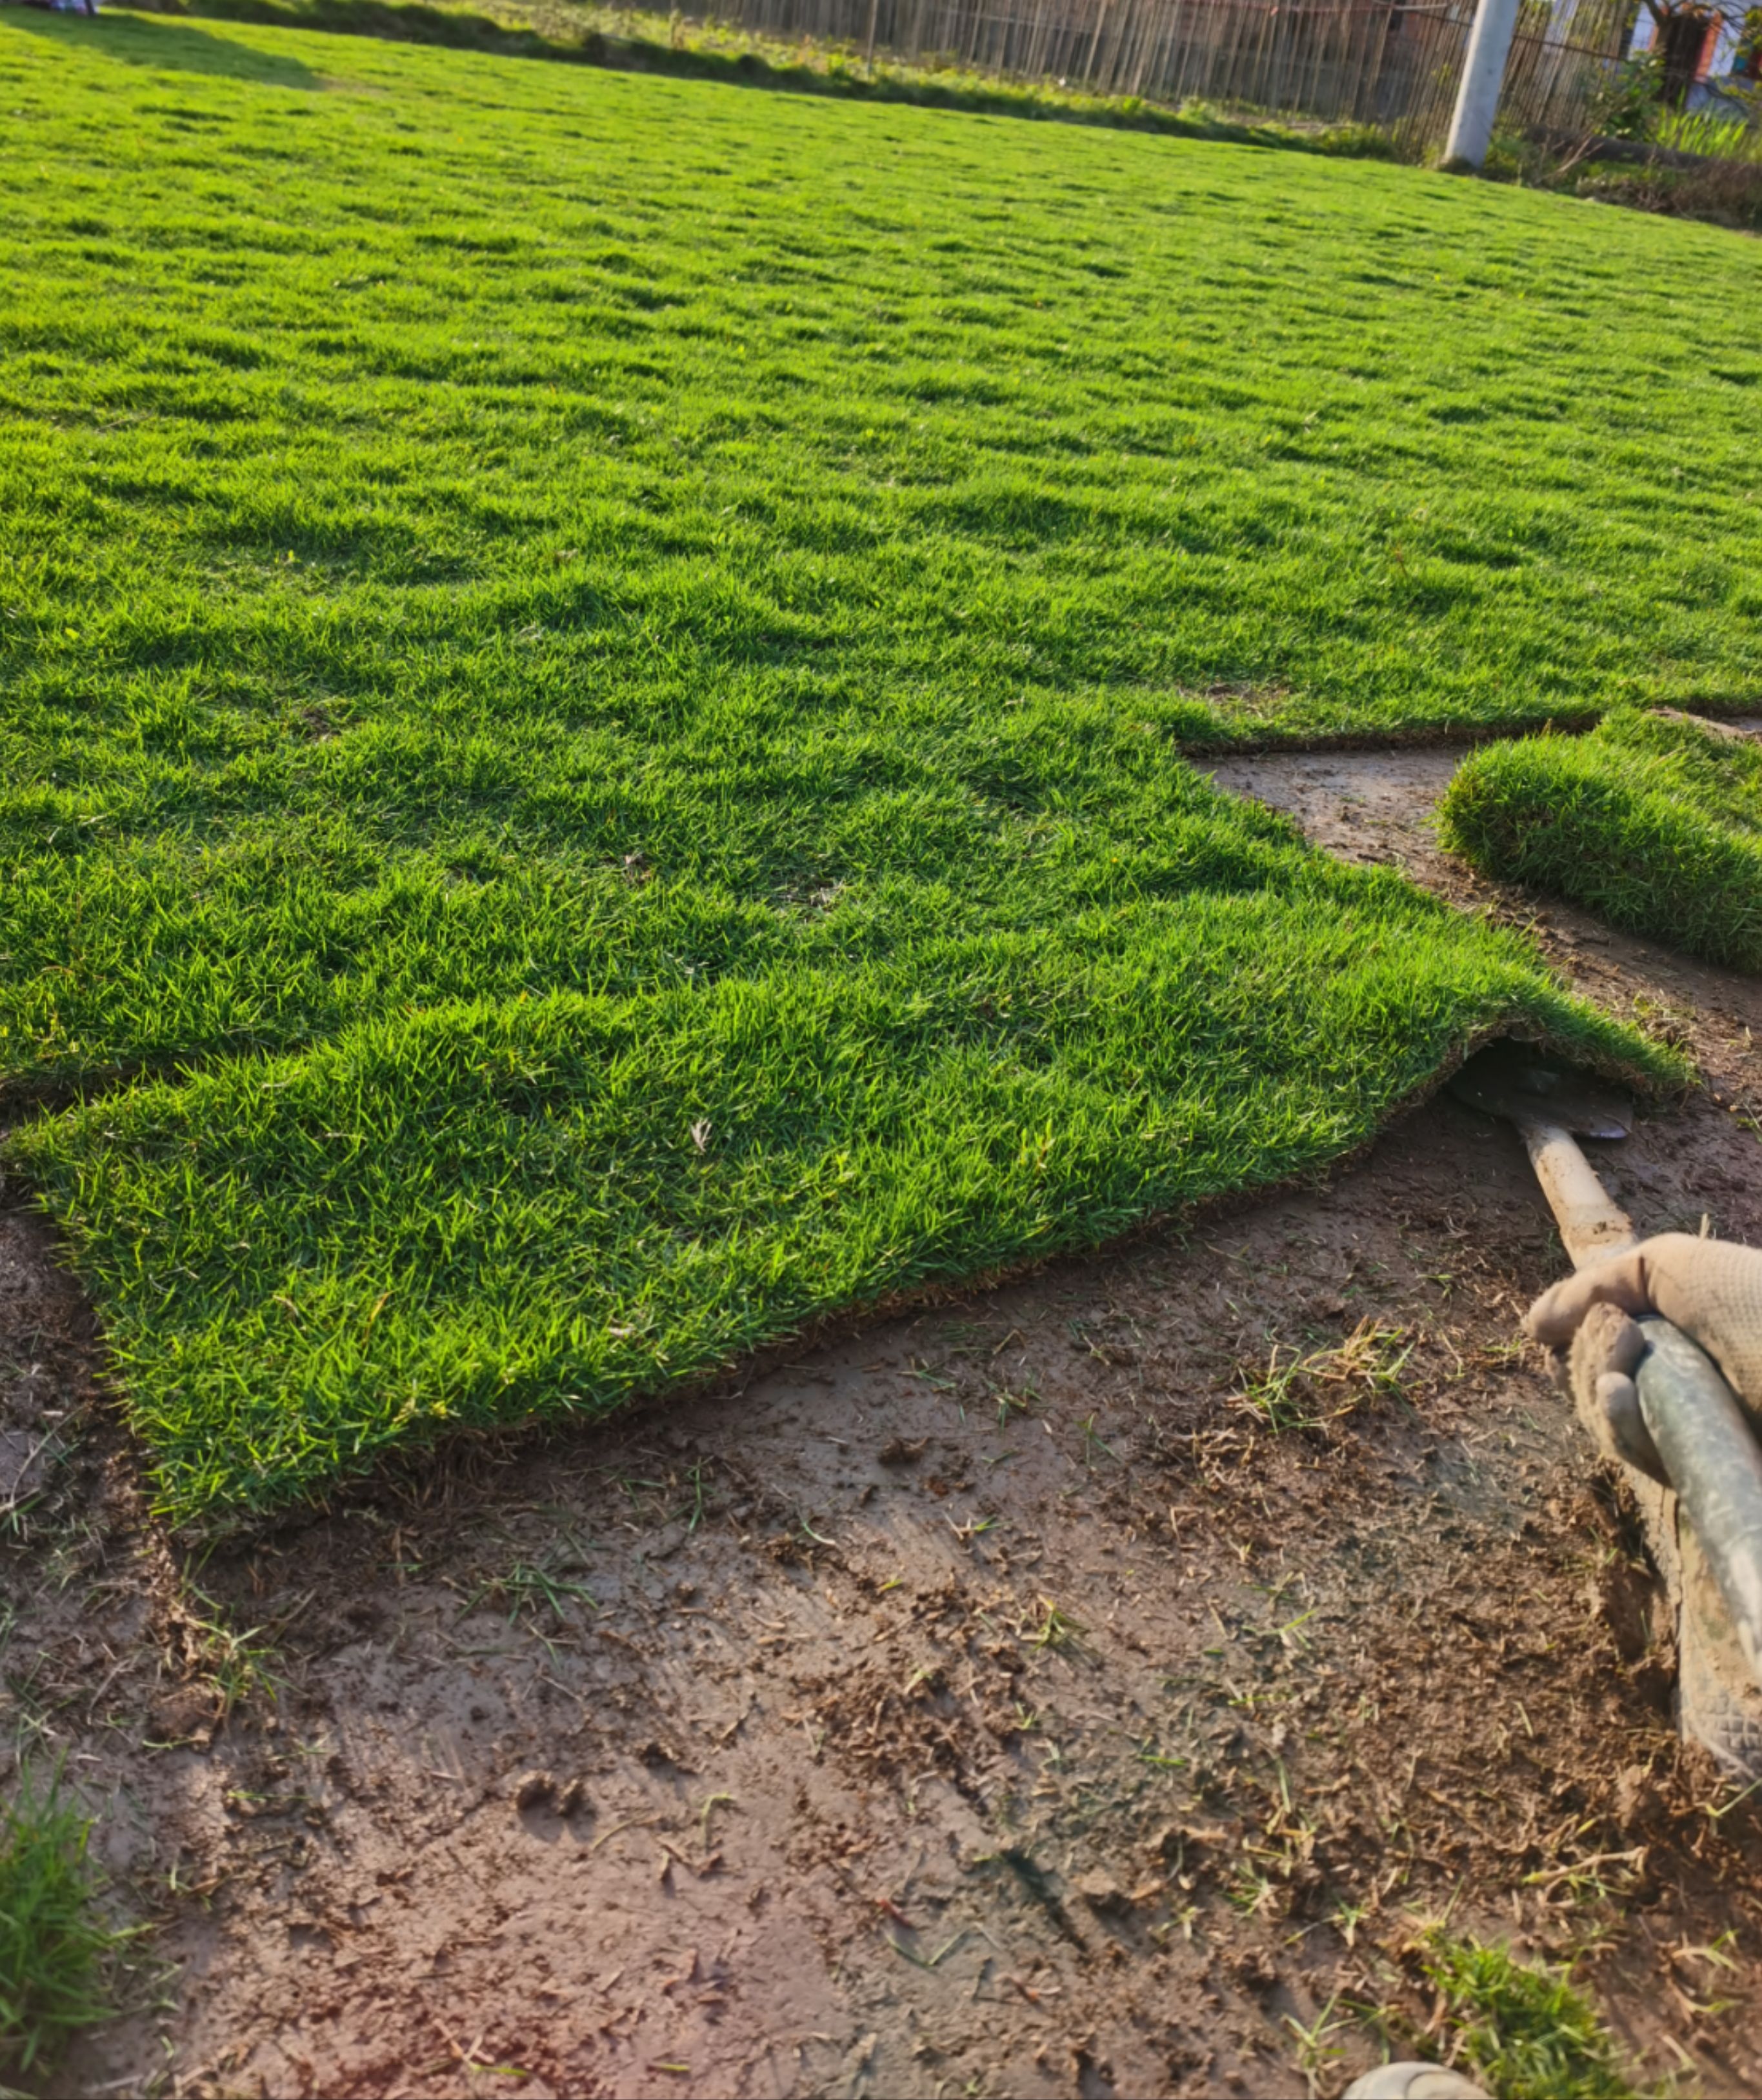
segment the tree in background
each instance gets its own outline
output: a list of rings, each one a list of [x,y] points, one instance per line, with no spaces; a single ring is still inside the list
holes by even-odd
[[[1746,24],[1762,10],[1746,5],[1746,0],[1641,0],[1654,28],[1649,57],[1654,55],[1659,74],[1659,97],[1665,108],[1680,110],[1722,38],[1728,31],[1738,33],[1742,48]]]

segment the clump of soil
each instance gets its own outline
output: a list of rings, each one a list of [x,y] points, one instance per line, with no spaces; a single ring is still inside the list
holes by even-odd
[[[0,1214],[0,1429],[49,1433],[0,1556],[11,1626],[6,1696],[98,1811],[97,1849],[170,1980],[82,2047],[75,2071],[86,2090],[287,2094],[1061,2093],[1336,2091],[1381,2052],[1362,2006],[1420,2033],[1433,2014],[1410,1954],[1425,1920],[1567,1957],[1650,2076],[1691,2068],[1716,2091],[1762,2084],[1755,1950],[1762,1824],[1671,1731],[1669,1674],[1633,1533],[1516,1322],[1562,1259],[1515,1137],[1440,1097],[1325,1186],[1233,1205],[1173,1233],[811,1348],[738,1385],[591,1432],[466,1452],[402,1486],[200,1562],[179,1560],[149,1520],[78,1295],[33,1219]],[[1534,923],[1603,1003],[1680,1027],[1729,1102],[1744,1104],[1757,991],[1548,910]],[[1753,1133],[1706,1094],[1630,1140],[1614,1176],[1641,1222],[1757,1233]],[[1346,758],[1293,761],[1292,801],[1336,849],[1389,853],[1469,902],[1531,912],[1427,855],[1418,796],[1345,805]]]

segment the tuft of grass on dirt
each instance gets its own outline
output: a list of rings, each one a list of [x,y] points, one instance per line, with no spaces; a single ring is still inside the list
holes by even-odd
[[[1274,1342],[1264,1368],[1243,1369],[1239,1395],[1239,1407],[1269,1433],[1279,1436],[1292,1430],[1322,1431],[1374,1397],[1399,1392],[1412,1346],[1405,1329],[1383,1325],[1366,1315],[1343,1342],[1303,1353]]]
[[[74,2034],[110,2016],[102,1985],[102,1964],[117,1937],[100,1922],[94,1906],[95,1877],[86,1857],[91,1820],[62,1794],[59,1774],[43,1787],[21,1772],[11,1800],[0,1807],[0,2076],[37,2089],[54,2069]]]
[[[1622,709],[1583,738],[1548,736],[1488,746],[1460,767],[1439,808],[1442,841],[1490,876],[1530,885],[1586,906],[1625,931],[1658,939],[1712,963],[1762,970],[1762,741],[1687,717]]]
[[[1422,1972],[1440,1996],[1445,2021],[1455,2036],[1453,2061],[1460,2062],[1486,2085],[1495,2100],[1634,2100],[1634,2089],[1623,2071],[1617,2045],[1591,2005],[1557,1972],[1517,1962],[1504,1948],[1437,1930],[1428,1935],[1420,1957]]]

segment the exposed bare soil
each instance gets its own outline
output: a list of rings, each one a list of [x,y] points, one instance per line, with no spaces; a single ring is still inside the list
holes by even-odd
[[[811,1349],[736,1388],[579,1433],[457,1458],[397,1489],[207,1560],[181,1563],[146,1519],[132,1455],[106,1401],[90,1317],[34,1217],[0,1210],[0,1450],[11,1481],[5,1696],[24,1745],[65,1749],[127,1914],[150,1921],[127,2014],[82,2049],[68,2081],[91,2093],[970,2094],[1336,2092],[1381,2052],[1369,2007],[1400,2037],[1432,2019],[1407,1949],[1424,1918],[1568,1954],[1646,2071],[1717,2093],[1762,2089],[1762,1821],[1676,1739],[1632,1535],[1516,1321],[1561,1258],[1514,1136],[1441,1097],[1330,1182]],[[1217,777],[1283,802],[1334,850],[1394,858],[1464,902],[1524,915],[1586,991],[1689,1041],[1729,1108],[1702,1092],[1620,1147],[1612,1179],[1641,1223],[1762,1236],[1748,1030],[1762,1023],[1762,990],[1474,882],[1430,847],[1423,818],[1454,754],[1232,761]]]

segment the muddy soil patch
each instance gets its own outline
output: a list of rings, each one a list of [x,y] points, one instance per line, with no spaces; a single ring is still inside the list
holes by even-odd
[[[1146,1245],[810,1353],[740,1392],[435,1479],[427,1502],[353,1509],[173,1579],[96,1401],[78,1304],[29,1220],[5,1220],[7,1330],[38,1403],[88,1410],[7,1551],[9,1699],[99,1806],[101,1850],[176,1980],[82,2052],[86,2089],[259,2093],[1290,2093],[1323,2010],[1322,2089],[1373,2059],[1375,2038],[1347,2001],[1428,2017],[1402,1961],[1413,1921],[1453,1904],[1455,1922],[1560,1952],[1580,1947],[1623,2035],[1659,2071],[1685,2049],[1716,2090],[1762,2078],[1752,1991],[1694,1950],[1755,1944],[1758,1827],[1672,1740],[1621,1529],[1548,1383],[1512,1346],[1516,1313],[1559,1260],[1514,1142],[1446,1101],[1413,1115],[1334,1186],[1253,1207],[1189,1242]],[[1643,1129],[1632,1158],[1660,1211],[1698,1206],[1704,1151],[1680,1120]],[[1732,1227],[1762,1224],[1736,1190]]]
[[[1337,2091],[1380,2047],[1364,2007],[1421,2030],[1432,2014],[1407,1949],[1424,1918],[1570,1955],[1650,2074],[1691,2068],[1715,2092],[1762,2086],[1762,1824],[1671,1732],[1669,1684],[1630,1529],[1515,1322],[1562,1259],[1515,1138],[1444,1098],[1409,1116],[1333,1183],[809,1350],[735,1390],[430,1474],[425,1485],[180,1569],[146,1518],[131,1455],[104,1397],[90,1319],[37,1220],[0,1211],[0,1361],[7,1464],[6,1700],[21,1749],[60,1752],[99,1815],[98,1847],[169,1980],[83,2048],[74,2071],[86,2091],[351,2094],[925,2094]],[[1524,917],[1589,994],[1689,1042],[1728,1102],[1747,1114],[1755,988],[1474,881],[1430,845],[1424,820],[1454,755],[1231,761],[1334,850],[1393,859],[1459,902]],[[1642,1223],[1762,1233],[1753,1132],[1706,1092],[1628,1142],[1611,1178]]]

